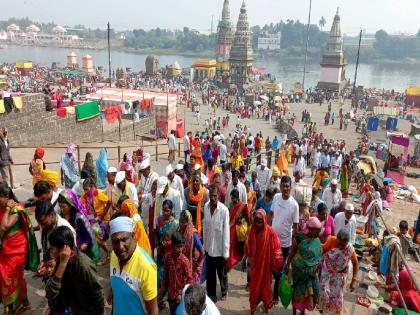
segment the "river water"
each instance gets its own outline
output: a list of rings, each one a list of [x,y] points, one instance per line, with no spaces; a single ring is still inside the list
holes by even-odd
[[[363,64],[359,65],[357,84],[367,87],[372,87],[389,89],[393,89],[397,91],[403,91],[410,85],[420,85],[420,65],[395,65]],[[20,46],[8,46],[0,50],[0,63],[6,62],[11,63],[20,60],[30,60],[43,65],[51,66],[52,62],[59,62],[64,66],[66,63],[66,56],[70,49],[62,48],[42,47]],[[283,61],[279,58],[267,57],[265,58],[261,57],[256,60],[254,64],[259,67],[264,67],[268,73],[275,75],[278,81],[283,83],[285,91],[289,90],[295,82],[302,82],[303,72],[303,62],[289,62]],[[129,67],[134,71],[144,70],[147,55],[132,53],[112,51],[112,66],[114,69],[118,67]],[[73,49],[78,56],[78,61],[81,65],[81,57],[86,54],[93,56],[94,66],[104,66],[107,70],[108,60],[108,55],[106,50],[97,50]],[[190,67],[196,58],[172,55],[159,56],[159,61],[161,66],[171,64],[177,61],[183,67]],[[315,63],[310,63],[307,67],[306,81],[305,87],[315,87],[320,77],[320,65]],[[348,64],[346,72],[348,77],[353,83],[355,68],[355,64]],[[361,58],[363,61],[363,54]]]

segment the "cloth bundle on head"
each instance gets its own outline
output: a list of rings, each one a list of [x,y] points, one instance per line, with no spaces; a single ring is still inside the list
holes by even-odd
[[[277,166],[274,166],[273,169],[272,175],[275,176],[279,177],[281,175],[280,171]]]
[[[111,235],[116,233],[125,232],[132,233],[134,229],[135,224],[134,220],[128,217],[124,216],[120,216],[110,221],[109,226],[110,224]]]
[[[41,147],[37,147],[35,151],[35,156],[36,156],[41,159],[44,157],[45,153],[45,149]]]
[[[57,186],[59,182],[59,173],[48,169],[44,170],[41,170],[41,180],[46,182],[52,187],[57,187]]]
[[[157,185],[157,194],[161,194],[163,193],[165,189],[168,184],[168,178],[164,176],[160,176],[162,177],[159,177]]]
[[[306,234],[309,232],[309,228],[320,229],[322,228],[322,224],[318,218],[316,217],[310,217],[306,223],[304,230],[305,235]]]

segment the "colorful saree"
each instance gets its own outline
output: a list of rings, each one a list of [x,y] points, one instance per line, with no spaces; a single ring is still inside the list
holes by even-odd
[[[59,194],[66,200],[69,205],[77,210],[74,222],[68,222],[72,225],[76,232],[76,244],[78,249],[81,250],[82,245],[85,244],[87,245],[87,249],[83,253],[87,255],[95,264],[99,262],[100,258],[99,248],[96,240],[96,236],[93,229],[94,225],[90,223],[87,216],[87,212],[85,207],[76,194],[70,189],[66,189]]]
[[[134,203],[131,199],[126,199],[121,205],[121,212],[125,215],[131,218],[135,221],[134,238],[137,242],[138,246],[144,249],[148,253],[150,257],[153,257],[151,248],[148,236],[145,230],[144,225],[140,216],[138,213],[138,209]]]
[[[349,195],[350,184],[351,178],[351,173],[347,165],[343,164],[340,177],[340,181],[342,196],[343,198],[347,198]]]
[[[36,271],[39,263],[39,253],[33,229],[29,218],[22,207],[18,206],[10,210],[10,214],[19,216],[19,220],[5,232],[0,235],[0,280],[1,300],[5,314],[13,313],[29,304],[27,297],[27,287],[24,275],[24,269]],[[6,208],[0,208],[0,223],[6,211]]]
[[[162,215],[157,218],[157,227],[156,231],[158,252],[157,253],[158,278],[158,284],[160,284],[164,266],[164,258],[165,254],[169,252],[171,248],[171,239],[172,235],[178,230],[179,225],[177,220],[174,218],[166,223]]]
[[[298,245],[297,251],[293,259],[292,264],[293,292],[293,307],[300,311],[309,310],[307,311],[312,311],[319,301],[320,290],[320,286],[317,273],[318,267],[321,261],[322,253],[322,246],[319,238],[311,239],[305,239],[305,236],[303,232],[299,232],[296,236],[296,238]]]
[[[320,282],[321,290],[321,306],[324,314],[342,315],[343,311],[344,301],[343,296],[348,267],[350,261],[354,250],[352,246],[348,245],[344,250],[337,248],[332,249],[325,253],[323,257],[322,257]]]
[[[268,225],[265,211],[261,209],[256,212],[263,217],[264,223],[263,229],[258,233],[254,225],[251,227],[247,243],[245,249],[246,255],[249,259],[250,267],[250,275],[249,298],[251,312],[255,312],[258,305],[262,300],[266,313],[273,307],[272,274],[279,271],[283,264],[283,259],[281,251],[280,241],[277,235],[272,228]]]
[[[198,236],[198,233],[194,226],[192,222],[192,215],[188,210],[184,210],[181,214],[187,222],[187,226],[184,233],[183,238],[184,236],[184,242],[183,253],[189,260],[191,264],[193,278],[195,283],[200,283],[201,276],[203,269],[203,260],[199,261],[200,253],[194,246],[194,235]]]

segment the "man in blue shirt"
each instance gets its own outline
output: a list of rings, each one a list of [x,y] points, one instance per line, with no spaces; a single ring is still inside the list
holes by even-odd
[[[274,196],[274,192],[273,188],[268,188],[265,193],[265,195],[260,197],[257,201],[255,210],[264,209],[267,215],[269,214],[271,210],[272,202]]]
[[[272,148],[273,150],[277,150],[279,147],[280,142],[279,141],[277,137],[278,136],[275,136],[272,142]]]

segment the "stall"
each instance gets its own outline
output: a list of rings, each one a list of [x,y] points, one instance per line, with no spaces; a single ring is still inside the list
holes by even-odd
[[[94,93],[88,94],[85,99],[92,100],[101,100],[102,109],[118,106],[123,114],[129,114],[141,117],[154,116],[156,120],[156,127],[159,135],[165,136],[172,130],[177,130],[177,94],[162,93],[140,90],[135,90],[112,88],[105,87],[102,89],[98,90]]]

